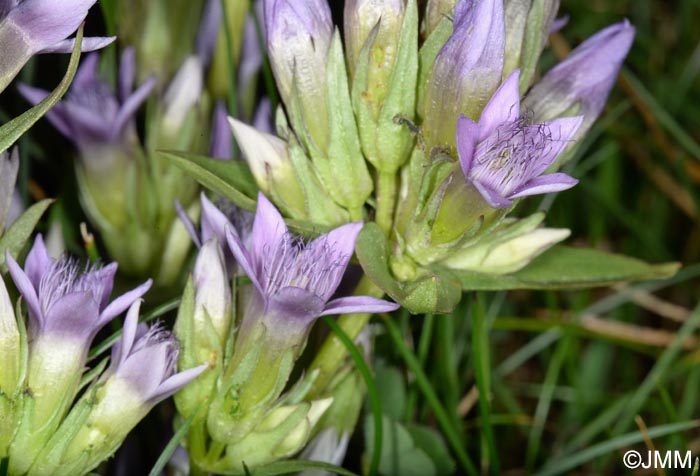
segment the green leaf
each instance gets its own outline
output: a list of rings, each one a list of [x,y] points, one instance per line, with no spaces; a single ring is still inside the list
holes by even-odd
[[[181,151],[157,151],[163,156],[171,161],[207,188],[225,197],[241,208],[251,211],[255,210],[255,197],[257,193],[255,181],[245,161],[233,160],[220,160]]]
[[[71,55],[67,71],[63,78],[55,90],[39,103],[27,111],[3,125],[0,129],[0,152],[7,150],[13,143],[59,101],[68,89],[76,73],[80,57],[83,34],[83,27],[81,26],[77,31],[74,48]]]
[[[401,372],[395,367],[390,367],[383,363],[378,363],[375,369],[377,390],[382,403],[382,410],[385,415],[395,420],[399,420],[404,416],[406,404],[406,391],[404,378]]]
[[[461,290],[458,282],[448,270],[439,270],[421,269],[415,280],[407,282],[399,282],[393,276],[389,267],[389,253],[386,238],[380,227],[375,223],[367,223],[358,237],[356,244],[356,253],[366,275],[379,287],[410,312],[414,314],[431,313],[447,313],[452,311],[461,298]]]
[[[406,428],[410,434],[416,446],[430,457],[436,468],[436,474],[442,476],[454,474],[455,468],[455,463],[448,451],[444,440],[439,433],[425,426],[415,425],[411,424],[406,426]]]
[[[592,249],[576,248],[564,246],[555,246],[535,259],[524,269],[510,275],[493,275],[468,271],[453,271],[460,282],[464,290],[550,289],[569,289],[605,286],[620,282],[668,278],[675,274],[680,267],[679,263],[650,264],[637,259],[621,255],[608,253]]]
[[[45,199],[33,205],[14,222],[4,235],[0,239],[0,249],[9,251],[12,256],[16,257],[22,249],[32,233],[39,220],[46,210],[54,201],[50,199]],[[4,252],[0,256],[0,268],[4,274],[7,271]]]
[[[409,432],[404,426],[385,415],[383,419],[384,436],[382,443],[382,451],[379,468],[380,474],[388,476],[400,475],[405,476],[434,476],[438,474],[436,468],[431,459],[423,450],[416,446]],[[374,432],[374,425],[372,419],[366,418],[365,425],[366,441],[372,441]]]
[[[226,198],[241,208],[254,213],[256,207],[256,198],[258,191],[255,181],[246,163],[238,160],[221,160],[180,151],[163,151],[157,151],[163,156],[190,175],[206,188]],[[328,231],[328,227],[299,220],[287,219],[286,223],[296,231],[313,235]]]

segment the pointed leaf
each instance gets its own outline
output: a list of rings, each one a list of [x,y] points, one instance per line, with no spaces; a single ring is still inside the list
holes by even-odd
[[[679,263],[650,264],[637,259],[617,254],[613,254],[591,249],[574,248],[563,246],[555,246],[535,259],[525,268],[511,275],[493,275],[464,271],[454,271],[464,290],[548,289],[584,288],[610,285],[619,282],[669,278],[681,267]]]
[[[19,217],[0,239],[0,249],[7,249],[13,256],[17,256],[22,249],[32,233],[39,220],[46,210],[54,201],[50,199],[45,199],[33,205]],[[0,256],[0,268],[3,274],[7,272],[7,267],[5,261],[5,255],[3,252]]]
[[[0,152],[7,150],[13,143],[61,99],[68,89],[76,73],[80,56],[83,34],[83,27],[81,26],[77,32],[75,42],[75,46],[71,55],[67,71],[63,78],[55,90],[35,106],[17,117],[4,124],[0,129]]]

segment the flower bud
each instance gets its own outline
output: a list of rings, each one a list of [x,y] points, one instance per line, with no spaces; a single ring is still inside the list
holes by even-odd
[[[265,27],[267,36],[268,53],[281,97],[289,110],[297,100],[304,117],[304,121],[310,135],[321,150],[325,150],[327,146],[328,115],[326,105],[326,80],[325,75],[328,53],[331,43],[333,27],[330,9],[326,0],[266,0],[264,6]],[[302,125],[293,124],[300,130]]]
[[[583,115],[583,122],[574,138],[580,138],[588,131],[603,109],[624,60],[633,43],[635,28],[626,20],[601,30],[573,50],[566,59],[550,70],[532,89],[524,99],[523,107],[533,112],[535,121],[549,120],[573,113]]]
[[[571,234],[568,229],[537,228],[544,218],[544,214],[539,213],[522,220],[508,219],[501,223],[496,229],[486,233],[474,243],[458,251],[442,262],[451,269],[468,270],[482,273],[507,274],[515,272],[526,266],[534,258],[555,244],[561,242]]]
[[[476,120],[491,96],[501,82],[503,69],[505,38],[504,13],[502,0],[484,0],[478,1],[462,0],[455,7],[453,33],[437,56],[426,86],[425,107],[423,122],[423,131],[428,150],[436,146],[455,146],[454,134],[455,126],[460,114]]]
[[[395,0],[391,2],[379,2],[375,0],[346,2],[345,32],[349,67],[353,75],[352,98],[363,151],[368,160],[382,173],[393,174],[407,159],[414,142],[411,132],[400,120],[414,121],[418,67],[418,12],[415,0]]]
[[[406,6],[406,0],[350,0],[345,2],[344,13],[344,27],[346,58],[351,77],[354,71],[362,49],[366,46],[370,46],[377,57],[373,60],[378,62],[377,69],[384,67],[385,73],[389,73],[397,52],[397,44]],[[373,45],[367,44],[372,38],[373,35]],[[375,27],[377,31],[373,34]]]
[[[281,205],[286,212],[293,217],[303,217],[306,211],[305,197],[295,171],[294,166],[288,154],[287,144],[276,136],[260,132],[256,129],[234,118],[229,118],[230,125],[237,142],[241,148],[259,188],[266,194],[275,197],[275,201]]]

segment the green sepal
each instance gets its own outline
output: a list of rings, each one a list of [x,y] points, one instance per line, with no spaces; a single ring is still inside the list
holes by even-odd
[[[237,363],[235,369],[229,376],[227,372],[221,377],[218,387],[218,392],[212,402],[207,422],[209,432],[214,440],[224,443],[232,444],[242,440],[253,430],[268,408],[279,396],[285,387],[294,364],[294,350],[288,350],[278,357],[273,365],[265,361],[264,337],[259,337]],[[254,378],[262,374],[267,376],[263,386]]]
[[[77,471],[84,461],[90,457],[87,449],[74,461],[62,461],[65,452],[89,416],[94,403],[91,398],[81,398],[75,405],[57,430],[46,444],[32,466],[28,476],[39,476],[49,474],[83,474],[86,468],[81,471]],[[76,472],[71,473],[71,469]]]
[[[551,25],[551,19],[549,24],[545,24],[545,0],[533,0],[527,19],[524,35],[520,59],[520,78],[519,83],[520,89],[520,93],[523,94],[528,90],[534,77],[539,59],[543,49],[545,41],[550,32],[544,30]]]
[[[0,239],[0,249],[9,251],[11,255],[16,257],[25,245],[31,235],[39,220],[54,200],[50,199],[45,199],[33,205],[20,216],[9,228]],[[0,268],[3,274],[7,272],[7,268],[5,260],[5,253],[0,253]]]
[[[45,98],[35,106],[30,109],[19,116],[7,122],[0,127],[0,153],[6,150],[23,134],[31,127],[62,98],[68,89],[76,73],[80,59],[83,34],[83,25],[78,30],[76,34],[74,47],[70,57],[69,64],[66,73],[57,87]]]
[[[93,382],[103,371],[106,367],[110,359],[109,357],[105,357],[100,361],[98,365],[91,369],[86,373],[82,377],[79,383],[77,393],[85,387],[93,383]]]
[[[417,106],[418,113],[421,118],[425,117],[425,103],[429,78],[436,59],[439,53],[453,32],[453,19],[445,16],[440,21],[436,27],[431,33],[420,48],[418,62]]]
[[[322,225],[332,228],[350,221],[348,212],[332,200],[327,192],[321,185],[309,159],[295,137],[290,136],[288,142],[288,153],[297,177],[303,191],[305,204],[305,218],[311,223]]]
[[[436,268],[417,268],[415,277],[412,281],[402,282],[395,279],[390,269],[389,252],[386,238],[380,227],[374,223],[368,223],[364,227],[356,242],[356,253],[359,261],[366,275],[379,287],[410,312],[414,314],[431,313],[447,313],[453,310],[461,298],[461,290],[458,282],[449,270]]]
[[[329,47],[326,75],[326,96],[328,116],[328,143],[327,150],[320,154],[312,149],[310,153],[319,176],[326,190],[336,203],[349,210],[360,210],[372,192],[373,184],[366,163],[362,154],[357,126],[353,112],[348,82],[348,77],[340,34],[336,29]]]
[[[591,249],[575,248],[559,245],[553,247],[535,259],[524,269],[509,275],[495,275],[466,271],[451,271],[459,280],[464,290],[552,289],[570,289],[606,286],[621,282],[670,278],[680,269],[680,263],[649,264],[637,259],[617,254],[613,254]]]
[[[184,289],[174,329],[175,333],[181,344],[181,348],[178,359],[178,370],[184,370],[196,367],[208,361],[209,367],[191,383],[183,388],[174,395],[174,400],[179,413],[186,417],[192,415],[199,406],[203,404],[207,407],[215,388],[216,382],[222,367],[223,355],[223,347],[218,335],[208,315],[205,310],[206,327],[204,336],[198,336],[194,327],[195,291],[191,275]],[[207,413],[204,409],[197,413],[195,423],[206,419]]]

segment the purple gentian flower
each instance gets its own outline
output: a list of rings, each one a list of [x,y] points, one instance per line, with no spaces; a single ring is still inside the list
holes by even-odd
[[[176,373],[179,344],[174,336],[157,324],[149,329],[144,325],[138,325],[140,299],[129,308],[120,340],[113,346],[110,366],[100,378],[96,386],[82,395],[82,401],[75,406],[76,410],[84,409],[87,399],[89,412],[81,421],[81,426],[67,433],[71,439],[65,442],[62,458],[40,458],[33,468],[37,474],[85,474],[111,455],[121,446],[126,436],[157,403],[170,396],[201,374],[206,369],[207,364]],[[75,424],[69,415],[64,424]]]
[[[571,52],[567,58],[552,69],[534,86],[524,99],[523,106],[533,111],[536,120],[546,120],[561,116],[579,103],[578,113],[584,116],[583,124],[577,135],[581,136],[587,131],[602,111],[625,58],[631,47],[635,36],[635,28],[626,20],[603,29],[589,38]]]
[[[113,346],[110,366],[101,378],[107,385],[110,379],[120,380],[127,383],[133,391],[133,395],[114,395],[115,403],[125,397],[134,396],[138,399],[129,403],[135,406],[144,406],[146,412],[154,405],[173,394],[199,375],[207,368],[207,363],[176,374],[179,343],[173,335],[158,324],[148,328],[144,325],[138,326],[138,319],[140,300],[136,300],[129,308],[120,340]]]
[[[22,269],[7,251],[6,258],[11,276],[27,304],[29,319],[29,338],[36,339],[38,335],[54,333],[63,336],[69,336],[82,345],[86,353],[93,338],[103,326],[124,311],[150,288],[151,280],[109,302],[117,266],[116,262],[103,267],[93,265],[81,270],[77,262],[67,257],[56,261],[49,256],[41,235],[38,235]]]
[[[505,25],[503,4],[502,0],[460,0],[455,7],[453,33],[447,41],[436,57],[426,90],[424,126],[426,136],[429,146],[454,143],[452,134],[458,115],[462,114],[475,119],[501,81],[504,67],[505,35]]]
[[[541,123],[531,123],[528,117],[520,115],[519,70],[515,70],[503,83],[495,93],[482,112],[478,123],[464,116],[460,117],[457,124],[457,149],[462,170],[466,178],[493,208],[504,208],[510,206],[513,199],[525,196],[560,191],[573,187],[578,181],[563,173],[543,174],[569,142],[581,124],[582,116],[563,118]]]
[[[337,228],[307,243],[291,235],[278,211],[260,192],[249,245],[245,246],[233,228],[227,228],[228,243],[236,259],[253,283],[255,291],[243,319],[239,338],[244,337],[256,323],[261,323],[267,330],[269,337],[291,346],[301,345],[310,326],[318,316],[359,312],[368,313],[390,312],[399,308],[397,304],[366,296],[356,296],[331,299],[341,281],[354,250],[356,238],[363,226],[361,222],[350,223]]]
[[[31,56],[38,53],[61,53],[73,51],[74,40],[65,39],[76,30],[86,17],[89,9],[97,0],[0,0],[0,51],[2,51],[2,62],[0,62],[0,92],[5,88]],[[105,38],[85,38],[81,46],[82,51],[91,51],[102,48],[114,41],[115,37]]]
[[[137,90],[132,92],[135,74],[135,61],[133,49],[128,49],[122,54],[117,97],[109,86],[98,77],[99,56],[95,54],[88,56],[79,69],[66,99],[58,103],[46,116],[61,133],[76,144],[82,152],[94,145],[115,144],[129,144],[137,140],[133,119],[140,105],[146,100],[156,83],[154,78],[147,79]],[[35,104],[39,102],[47,96],[48,92],[25,85],[20,85],[19,90],[25,98]]]

